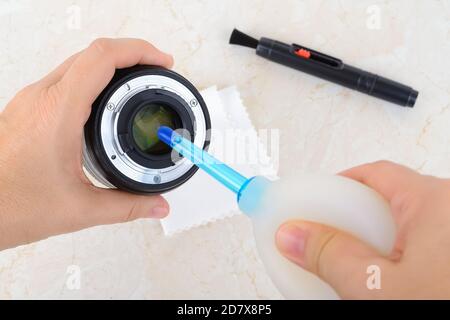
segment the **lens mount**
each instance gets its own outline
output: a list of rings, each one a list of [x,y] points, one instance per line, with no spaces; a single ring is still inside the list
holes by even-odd
[[[133,120],[140,111],[149,104],[159,104],[171,109],[176,116],[180,120],[176,129],[184,129],[188,131],[190,137],[194,137],[196,118],[194,113],[186,102],[181,97],[174,93],[167,90],[155,89],[147,89],[136,94],[126,102],[118,116],[117,123],[117,134],[118,142],[123,152],[136,163],[146,168],[159,169],[166,168],[175,165],[171,158],[171,152],[166,153],[161,155],[144,153],[137,145],[132,133]]]
[[[145,106],[154,105],[162,106],[177,128],[172,129],[183,129],[189,136],[195,145],[206,149],[209,143],[210,118],[205,103],[196,88],[188,81],[177,73],[160,67],[144,66],[137,66],[130,68],[118,70],[110,83],[95,101],[93,105],[91,114],[84,131],[85,141],[83,152],[85,168],[96,180],[105,186],[118,188],[137,193],[160,193],[173,189],[188,180],[198,168],[182,157],[174,162],[171,157],[171,152],[156,153],[146,152],[139,147],[133,134],[133,123],[136,116]]]

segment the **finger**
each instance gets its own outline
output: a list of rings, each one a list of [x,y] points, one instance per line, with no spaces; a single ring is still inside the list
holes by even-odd
[[[159,219],[165,217],[169,211],[169,206],[167,202],[162,196],[158,195],[152,196],[136,195],[129,193],[116,190],[95,188],[94,186],[89,186],[86,204],[88,212],[81,216],[80,224],[82,228],[98,225],[119,223],[131,221],[141,218],[152,218]]]
[[[365,184],[376,191],[384,197],[389,203],[394,221],[397,229],[396,240],[390,257],[394,260],[399,260],[402,256],[406,246],[408,236],[414,224],[409,223],[417,210],[415,210],[420,204],[424,195],[430,192],[428,183],[424,183],[424,179],[434,179],[431,177],[422,175],[404,166],[387,161],[379,161],[363,165],[347,170],[340,174]]]
[[[116,69],[133,66],[138,64],[157,65],[169,68],[173,62],[172,57],[162,52],[146,41],[137,39],[97,39],[77,57],[60,81],[60,86],[71,106],[68,110],[74,112],[76,116],[82,116],[85,120],[90,112],[90,108],[95,99],[106,86],[112,78]]]
[[[310,272],[314,273],[333,287],[341,298],[355,298],[372,297],[376,294],[382,294],[381,290],[369,290],[367,283],[369,266],[378,266],[383,273],[384,278],[389,275],[391,262],[378,254],[374,249],[350,235],[346,233],[324,225],[303,221],[292,221],[280,226],[276,236],[277,247],[285,257]]]
[[[410,190],[415,189],[420,186],[420,179],[422,176],[413,170],[401,165],[387,161],[377,161],[377,162],[366,164],[349,169],[339,174],[360,182],[370,187],[379,193],[389,202],[391,202],[395,195]]]
[[[74,54],[68,58],[51,72],[39,81],[41,85],[45,86],[43,87],[48,87],[56,83],[61,80],[64,75],[81,53],[82,52],[79,52]]]

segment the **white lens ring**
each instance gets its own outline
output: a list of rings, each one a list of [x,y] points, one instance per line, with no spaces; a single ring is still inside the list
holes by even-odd
[[[106,103],[100,122],[100,127],[101,139],[104,150],[112,166],[129,179],[141,183],[154,185],[173,182],[185,174],[194,166],[183,157],[172,166],[160,169],[148,168],[137,163],[124,152],[119,142],[117,126],[120,113],[125,104],[134,96],[143,91],[156,89],[169,91],[178,96],[185,101],[194,117],[194,144],[201,148],[205,145],[207,131],[205,115],[201,106],[194,94],[190,89],[180,82],[172,78],[161,75],[143,75],[132,79],[120,86],[111,96]]]

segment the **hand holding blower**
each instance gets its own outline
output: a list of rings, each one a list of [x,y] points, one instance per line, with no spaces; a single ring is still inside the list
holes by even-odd
[[[387,204],[382,197],[366,186],[353,180],[339,176],[305,176],[287,180],[272,182],[263,177],[257,176],[248,179],[228,166],[213,157],[170,128],[162,126],[158,131],[159,139],[174,149],[174,157],[179,153],[233,192],[237,194],[238,205],[242,212],[251,218],[254,229],[254,233],[259,254],[271,278],[282,294],[288,299],[323,298],[336,298],[334,291],[326,284],[313,275],[299,268],[280,254],[275,245],[275,235],[279,226],[286,221],[293,219],[311,220],[331,225],[346,231],[366,241],[382,253],[388,255],[392,249],[395,237],[395,227]]]

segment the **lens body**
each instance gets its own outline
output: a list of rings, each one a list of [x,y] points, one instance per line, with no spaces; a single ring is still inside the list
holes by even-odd
[[[175,72],[160,67],[146,66],[136,66],[131,68],[117,70],[112,80],[95,101],[93,105],[91,114],[85,126],[83,156],[85,169],[94,180],[106,187],[117,188],[136,193],[162,193],[172,189],[187,181],[196,172],[197,167],[182,157],[173,157],[171,149],[157,138],[157,129],[162,125],[181,130],[197,146],[206,149],[209,141],[210,118],[204,101],[196,88],[187,80]]]

